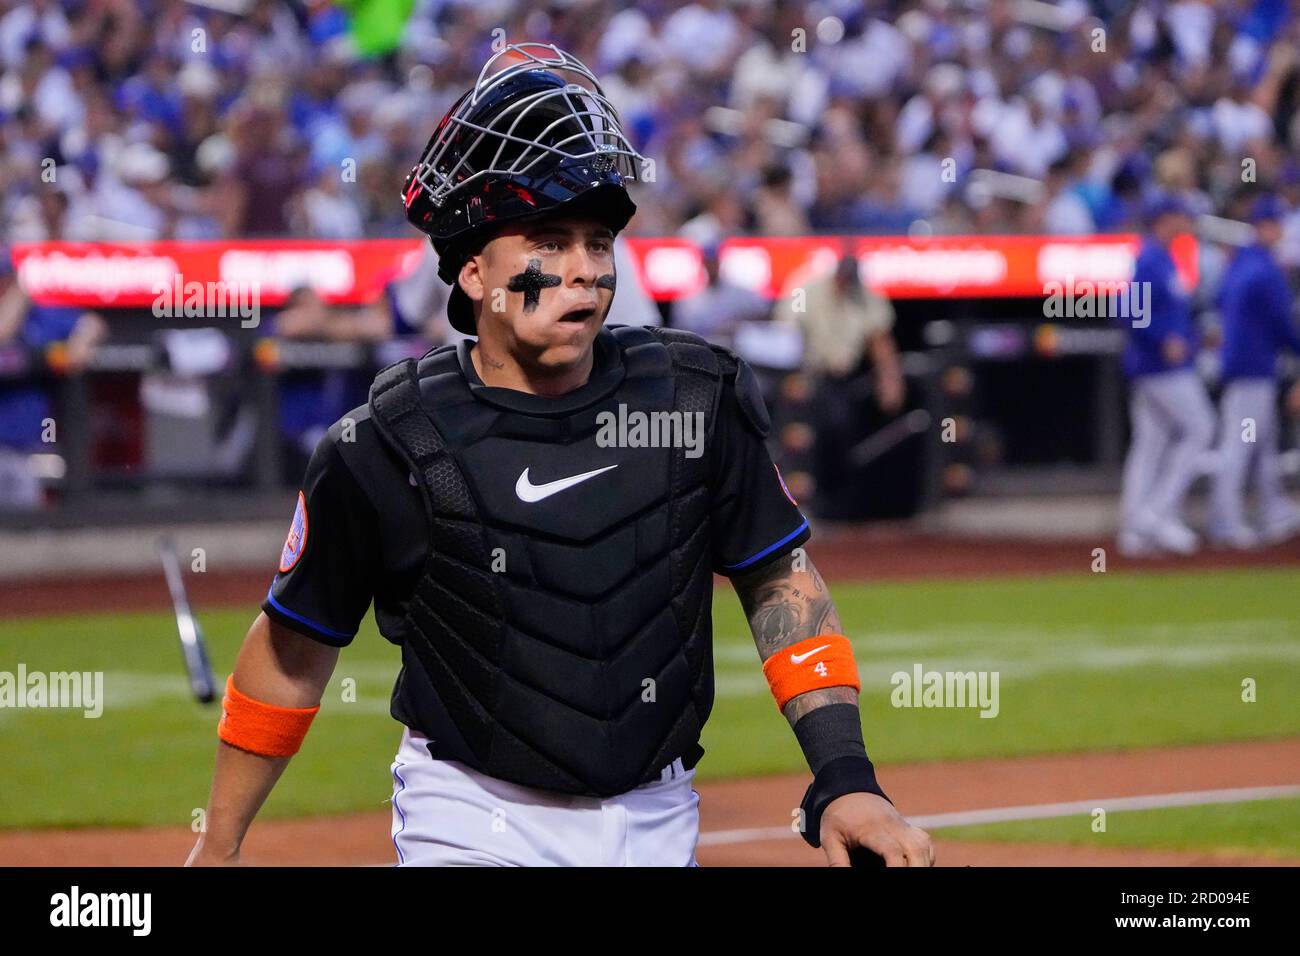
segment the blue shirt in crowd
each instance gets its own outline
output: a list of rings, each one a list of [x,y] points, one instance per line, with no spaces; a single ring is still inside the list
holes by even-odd
[[[0,447],[23,451],[30,451],[40,448],[45,419],[53,415],[52,397],[46,384],[15,382],[0,384]],[[54,342],[65,340],[71,336],[84,309],[68,307],[31,305],[20,332],[19,341],[32,350],[42,350]]]

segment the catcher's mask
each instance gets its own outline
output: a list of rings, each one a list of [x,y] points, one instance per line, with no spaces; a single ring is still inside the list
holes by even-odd
[[[452,287],[447,314],[453,327],[469,335],[475,332],[471,303],[456,278],[465,260],[479,250],[501,224],[546,216],[586,214],[619,233],[637,209],[623,183],[636,179],[643,158],[628,142],[616,112],[590,70],[573,56],[548,43],[510,44],[487,60],[473,88],[462,96],[439,122],[420,159],[406,179],[403,196],[408,220],[429,236],[439,256],[439,276]]]

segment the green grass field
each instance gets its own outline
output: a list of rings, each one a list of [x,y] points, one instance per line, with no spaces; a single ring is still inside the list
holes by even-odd
[[[1066,577],[837,585],[833,589],[862,670],[864,725],[876,762],[1056,752],[1300,735],[1300,624],[1295,571],[1249,571],[1159,575],[1082,574]],[[0,621],[0,671],[103,670],[107,702],[102,718],[88,719],[73,711],[0,709],[0,758],[5,769],[0,794],[0,827],[159,824],[189,824],[192,811],[206,803],[218,710],[193,703],[184,680],[172,616],[168,613],[87,615]],[[262,813],[280,817],[383,807],[391,794],[390,762],[400,731],[386,711],[399,654],[368,625],[342,658],[309,740]],[[722,588],[715,607],[718,698],[706,733],[701,778],[797,771],[805,767],[793,737],[772,703],[736,599]],[[927,670],[1000,672],[1000,714],[985,720],[974,710],[892,708],[890,676],[920,663]],[[223,682],[254,610],[199,610],[216,669]],[[1258,681],[1258,702],[1241,702],[1242,679]],[[356,702],[342,702],[346,679],[355,680]]]
[[[1300,799],[1279,799],[1230,804],[1107,813],[1105,832],[1092,832],[1092,817],[1084,815],[1059,818],[939,829],[933,833],[943,838],[992,842],[1047,842],[1080,846],[1216,852],[1248,855],[1300,858]]]

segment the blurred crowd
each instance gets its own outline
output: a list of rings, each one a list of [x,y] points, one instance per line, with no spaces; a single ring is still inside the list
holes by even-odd
[[[655,180],[636,187],[640,208],[632,232],[709,240],[732,234],[1030,232],[1079,233],[1136,229],[1149,191],[1177,191],[1200,211],[1240,217],[1255,183],[1273,187],[1300,209],[1300,24],[1283,0],[1019,3],[1002,0],[695,0],[396,0],[0,0],[0,240],[205,238],[288,235],[328,238],[409,235],[397,198],[401,182],[442,113],[472,82],[496,41],[553,41],[590,65],[619,109],[637,148],[656,162]],[[1300,219],[1287,224],[1288,248],[1300,250]]]
[[[796,312],[730,283],[717,266],[720,241],[738,235],[1147,232],[1153,205],[1171,202],[1205,226],[1207,215],[1258,221],[1258,198],[1268,195],[1277,234],[1241,261],[1300,267],[1300,23],[1285,0],[1068,0],[1053,4],[1019,0],[250,0],[0,0],[0,343],[63,344],[60,361],[74,370],[107,334],[94,313],[36,305],[14,283],[3,246],[20,241],[206,239],[286,236],[328,239],[414,235],[400,204],[400,186],[440,118],[504,42],[551,41],[592,67],[654,173],[632,188],[639,207],[629,233],[692,239],[704,252],[706,287],[673,305],[669,320],[775,368],[802,368],[814,385],[817,432],[844,435],[863,381],[887,416],[905,407],[906,388],[892,336],[893,309],[865,287],[860,264],[849,258],[807,288],[813,307]],[[381,301],[359,309],[329,308],[305,288],[270,319],[278,337],[375,343],[399,331],[441,342],[456,338],[441,316],[446,293],[428,248],[416,274],[389,287]],[[306,373],[281,389],[282,432],[302,450],[365,388],[350,372]],[[52,397],[42,386],[17,382],[0,387],[1,448],[38,447]],[[1221,287],[1234,287],[1225,233],[1204,231],[1196,310],[1213,309]],[[641,291],[627,285],[608,320],[639,325],[661,321],[657,309]],[[1175,370],[1181,374],[1198,351],[1190,338]],[[1246,351],[1276,358],[1272,345]]]

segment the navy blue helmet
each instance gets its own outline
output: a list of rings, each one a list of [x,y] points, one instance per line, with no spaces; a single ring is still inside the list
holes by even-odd
[[[503,224],[558,213],[591,215],[616,233],[625,227],[636,209],[624,183],[639,178],[645,161],[625,137],[619,117],[590,70],[574,57],[547,43],[510,44],[487,61],[474,86],[457,101],[439,123],[421,157],[406,179],[403,196],[408,220],[428,236],[439,255],[439,276],[454,287],[447,311],[454,327],[470,334],[474,331],[470,303],[455,281],[463,262]]]

